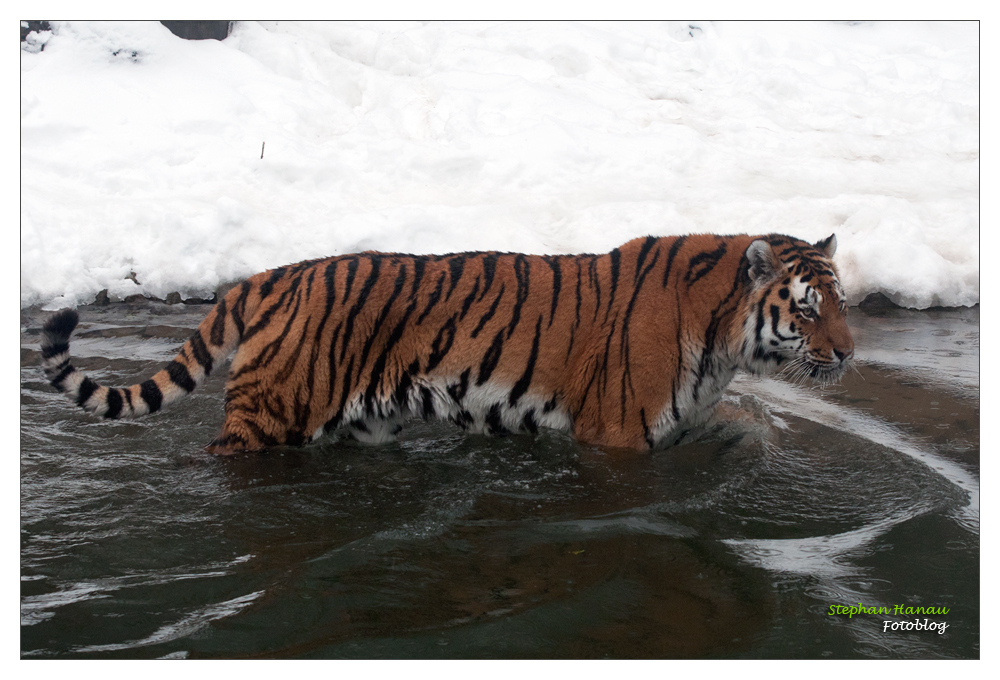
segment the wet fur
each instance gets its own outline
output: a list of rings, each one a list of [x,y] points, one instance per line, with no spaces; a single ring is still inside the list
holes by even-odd
[[[45,323],[42,342],[43,368],[52,384],[88,411],[111,419],[154,413],[193,390],[234,351],[226,392],[224,426],[208,449],[223,453],[305,442],[342,427],[364,442],[390,441],[407,417],[442,418],[472,432],[534,432],[543,426],[570,431],[579,440],[606,446],[640,449],[675,444],[705,422],[737,369],[763,373],[787,366],[824,382],[840,377],[853,353],[843,296],[831,258],[836,244],[834,237],[814,245],[786,236],[696,236],[638,238],[603,255],[541,256],[489,252],[423,256],[367,252],[304,262],[256,274],[224,295],[171,363],[149,380],[126,388],[104,388],[75,369],[69,359],[69,338],[78,321],[76,311],[61,310]]]

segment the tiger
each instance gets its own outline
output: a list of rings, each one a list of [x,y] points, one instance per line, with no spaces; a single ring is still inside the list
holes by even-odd
[[[105,418],[134,417],[156,412],[195,390],[231,354],[222,429],[205,450],[220,454],[257,451],[280,445],[301,445],[334,431],[373,445],[393,441],[408,418],[444,419],[473,434],[537,433],[542,427],[568,433],[581,443],[614,449],[649,450],[677,445],[706,423],[737,370],[764,375],[780,369],[827,384],[842,377],[854,356],[845,296],[833,259],[836,235],[813,244],[785,235],[696,235],[636,238],[604,254],[546,255],[492,252],[416,255],[368,251],[285,265],[250,277],[223,295],[175,357],[149,380],[123,388],[104,387],[72,366],[68,341],[79,320],[76,310],[62,309],[44,323],[41,342],[42,368],[51,384],[87,411]]]

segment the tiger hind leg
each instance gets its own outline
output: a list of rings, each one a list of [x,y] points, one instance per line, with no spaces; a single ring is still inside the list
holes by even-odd
[[[208,452],[224,455],[246,452],[260,451],[269,447],[283,445],[300,445],[309,439],[297,425],[293,405],[284,403],[282,399],[273,393],[258,389],[252,384],[233,385],[232,381],[227,388],[225,408],[225,419],[220,433],[206,448]]]

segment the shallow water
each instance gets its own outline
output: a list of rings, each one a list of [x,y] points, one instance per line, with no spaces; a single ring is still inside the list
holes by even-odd
[[[38,366],[38,333],[45,312],[21,313],[21,654],[28,658],[979,658],[979,309],[925,312],[851,313],[859,369],[836,386],[821,389],[777,379],[739,378],[729,392],[730,416],[700,442],[650,454],[610,453],[554,433],[500,438],[466,436],[446,424],[413,422],[394,446],[366,447],[334,440],[223,460],[200,452],[221,426],[224,374],[164,413],[131,422],[103,422],[83,413],[47,386]],[[72,348],[76,365],[106,384],[129,384],[147,377],[172,355],[209,308],[117,305],[83,311]],[[921,616],[881,614],[830,615],[830,606],[948,607],[948,614]],[[943,633],[927,630],[883,630],[884,622],[924,621],[949,624]]]

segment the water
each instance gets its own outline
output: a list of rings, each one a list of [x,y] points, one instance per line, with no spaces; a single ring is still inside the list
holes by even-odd
[[[48,387],[38,367],[38,332],[45,312],[21,313],[21,655],[32,658],[979,658],[979,315],[976,309],[851,315],[859,368],[839,385],[823,389],[771,379],[739,378],[727,397],[730,416],[703,441],[653,454],[612,454],[553,433],[497,438],[464,435],[446,424],[413,422],[394,446],[368,447],[332,440],[222,460],[200,452],[221,426],[223,374],[168,411],[133,422],[104,422],[91,418]],[[85,311],[72,349],[78,366],[107,384],[129,384],[147,377],[174,353],[208,308],[118,305]],[[948,607],[943,616],[830,615],[830,606]],[[943,634],[927,630],[883,631],[883,621],[926,620],[949,624]]]

